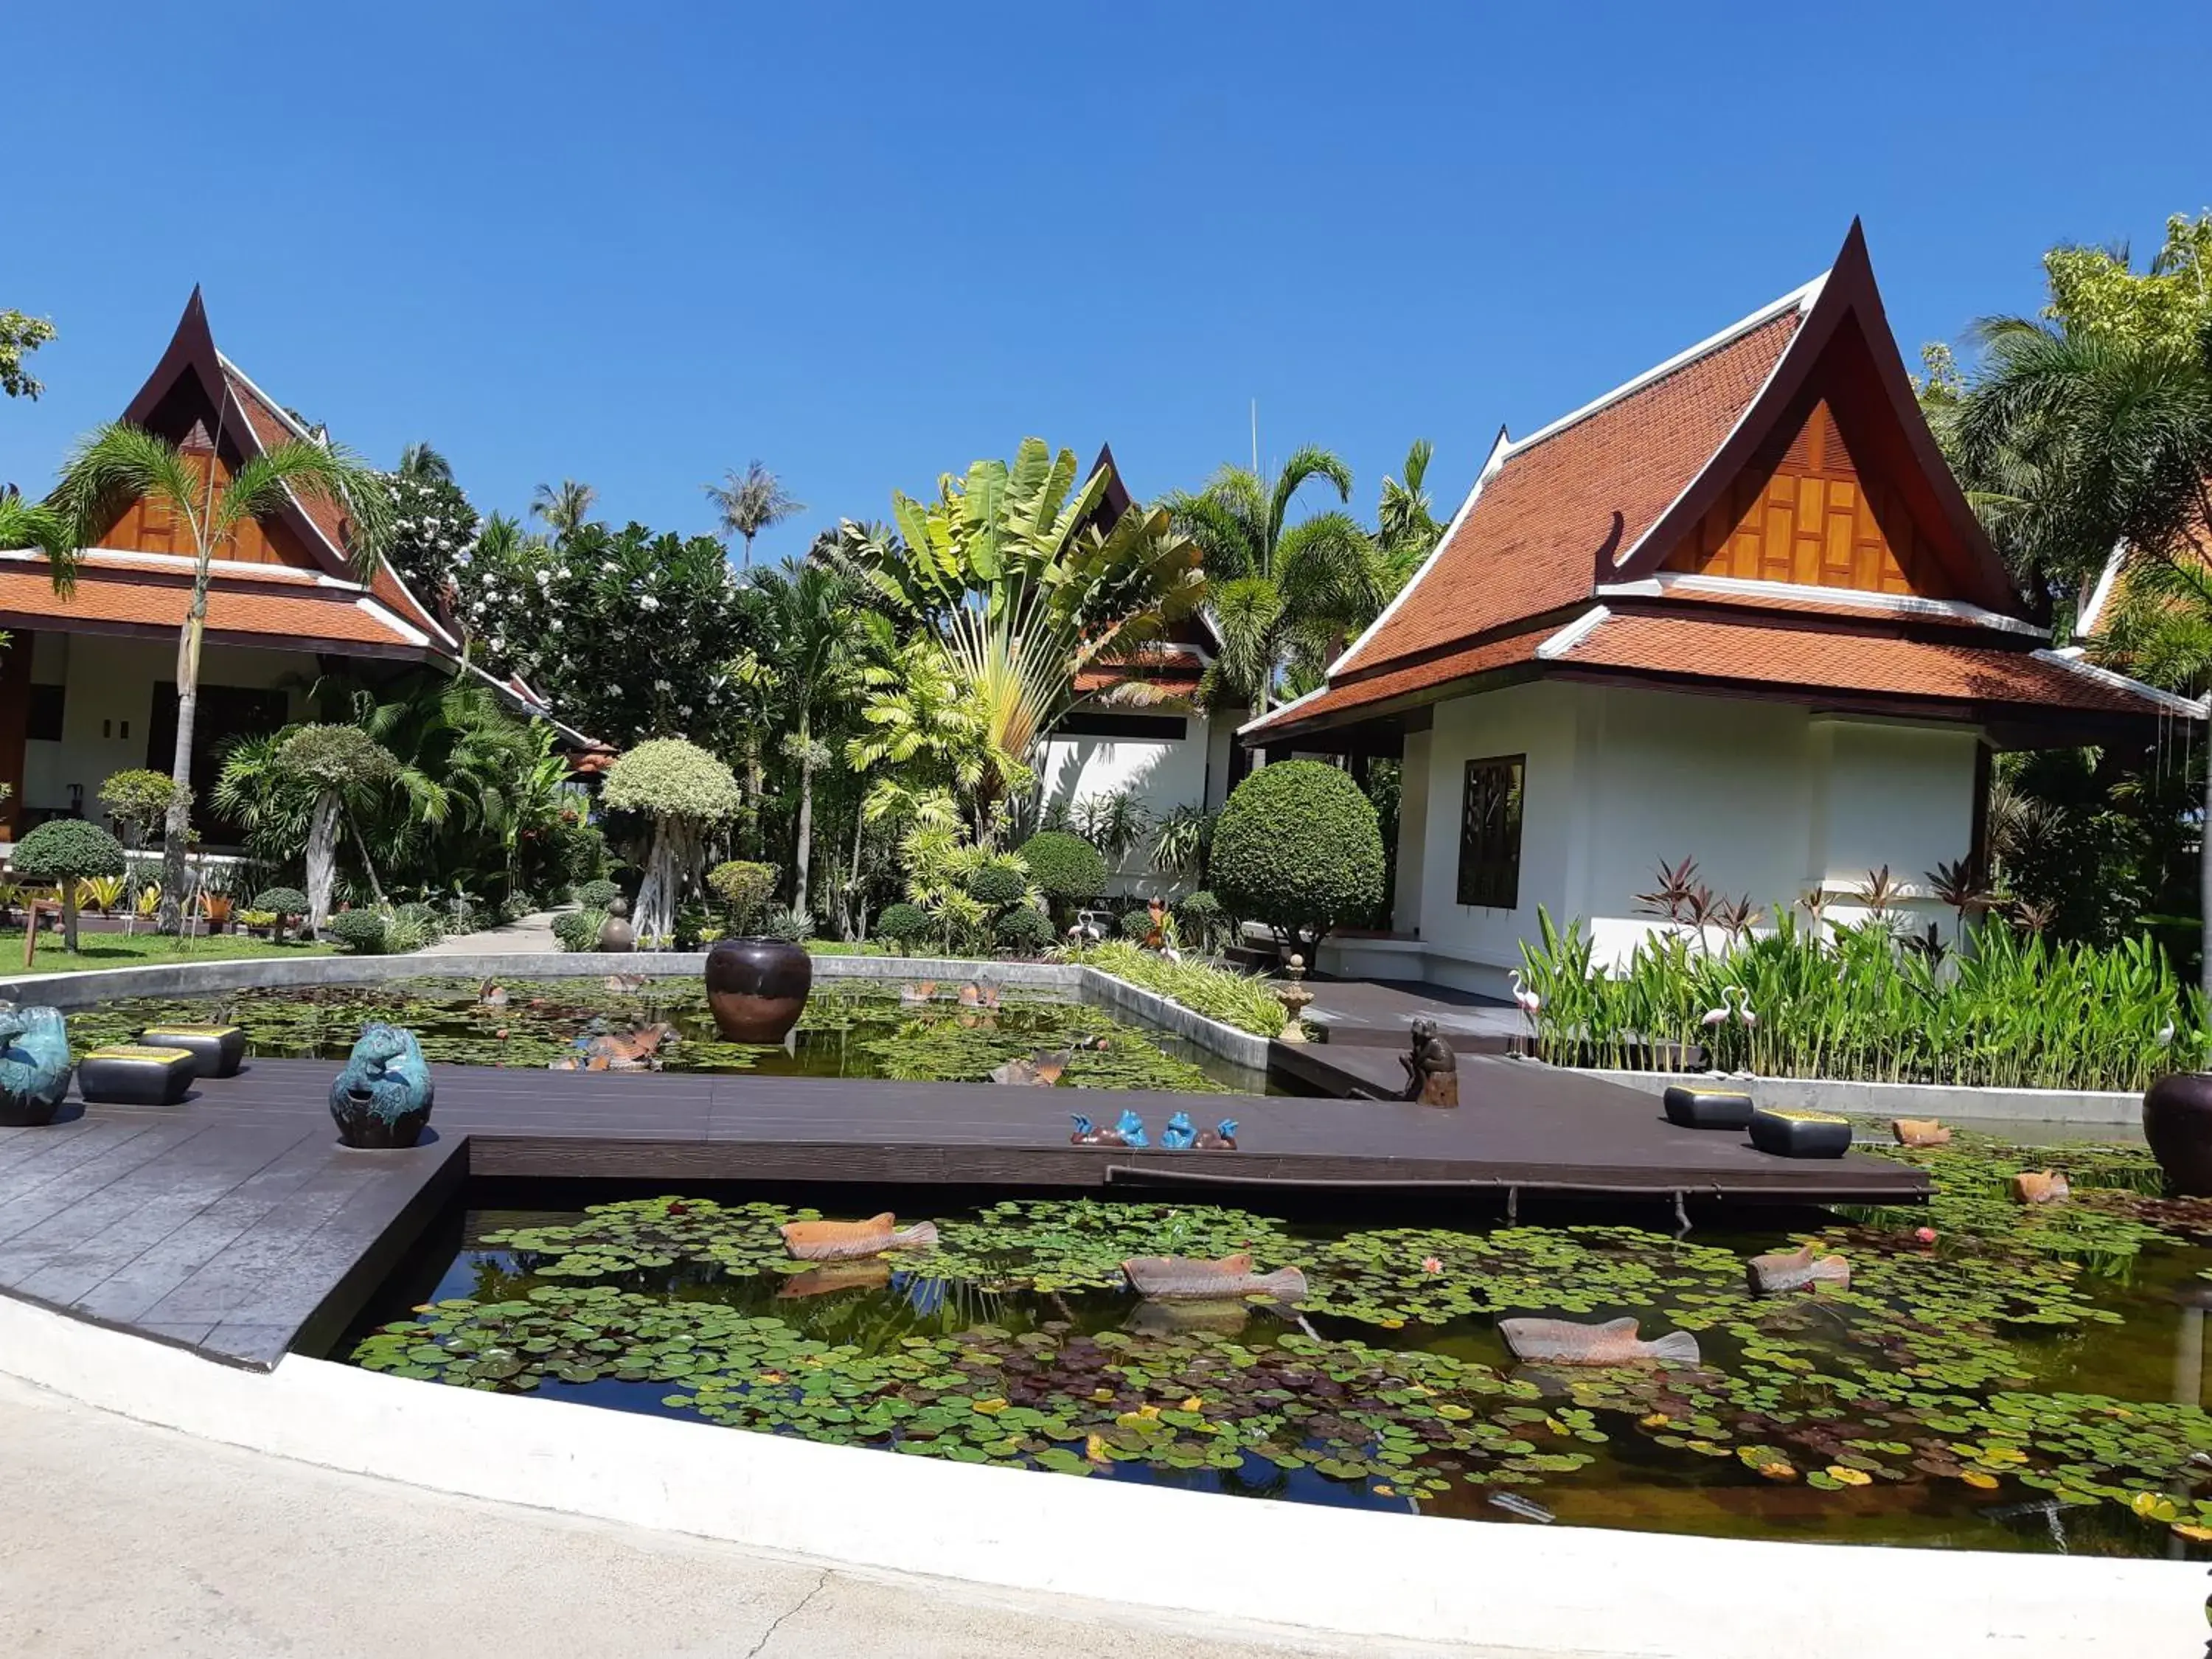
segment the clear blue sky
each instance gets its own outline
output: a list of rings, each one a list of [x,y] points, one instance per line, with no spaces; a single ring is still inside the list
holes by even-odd
[[[1416,435],[1436,442],[1431,489],[1448,514],[1503,422],[1524,433],[1814,275],[1859,213],[1906,352],[1984,313],[2033,307],[2040,251],[2060,239],[2154,246],[2166,215],[2212,203],[2212,8],[2197,0],[2087,4],[1328,6],[1298,3],[1098,5],[534,3],[161,5],[134,3],[15,6],[0,27],[9,52],[0,303],[52,316],[62,336],[36,360],[48,397],[0,407],[0,478],[41,485],[76,433],[118,413],[155,359],[194,281],[204,283],[219,343],[264,386],[384,465],[418,437],[445,450],[480,508],[521,508],[534,483],[572,475],[599,486],[604,513],[686,531],[708,527],[701,483],[758,455],[812,510],[763,539],[768,554],[799,552],[818,523],[887,514],[888,498],[1034,433],[1088,454],[1109,438],[1138,495],[1197,483],[1216,463],[1249,456],[1248,401],[1258,398],[1262,458],[1315,441],[1348,457],[1363,516]]]

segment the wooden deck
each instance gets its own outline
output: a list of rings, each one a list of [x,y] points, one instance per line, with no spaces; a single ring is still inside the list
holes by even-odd
[[[260,1060],[234,1079],[205,1082],[183,1106],[164,1110],[76,1105],[46,1128],[0,1128],[0,1290],[242,1364],[266,1368],[294,1346],[310,1352],[331,1340],[466,1176],[586,1177],[673,1185],[712,1181],[979,1184],[1041,1189],[1162,1188],[1249,1200],[1271,1188],[1455,1188],[1779,1202],[1912,1202],[1925,1198],[1925,1177],[1906,1165],[1872,1158],[1797,1163],[1758,1153],[1740,1136],[1674,1128],[1646,1096],[1517,1061],[1463,1057],[1462,1109],[1445,1112],[1392,1102],[1103,1091],[672,1073],[599,1074],[440,1067],[433,1140],[406,1152],[362,1152],[337,1146],[324,1102],[334,1063]],[[1238,1152],[1138,1152],[1070,1146],[1069,1112],[1110,1123],[1126,1106],[1141,1114],[1154,1136],[1173,1111],[1240,1119]],[[1340,1050],[1335,1061],[1396,1066],[1383,1049]]]

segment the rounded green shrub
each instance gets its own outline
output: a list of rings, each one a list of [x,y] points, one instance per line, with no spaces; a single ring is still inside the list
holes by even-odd
[[[1153,925],[1149,907],[1140,906],[1121,912],[1117,919],[1118,930],[1121,937],[1142,944],[1149,939]]]
[[[577,903],[587,909],[604,909],[622,896],[620,886],[610,878],[599,878],[586,881],[576,887],[574,895]]]
[[[1174,908],[1179,926],[1190,939],[1202,948],[1209,948],[1212,941],[1225,925],[1224,913],[1218,899],[1210,890],[1200,890],[1183,898]]]
[[[979,902],[994,908],[1019,903],[1027,892],[1028,884],[1023,872],[1007,862],[994,862],[983,866],[966,883],[969,896]]]
[[[718,865],[707,874],[707,886],[727,908],[739,935],[749,933],[775,891],[781,873],[776,866],[762,862],[732,860]]]
[[[1030,905],[1022,904],[1011,907],[995,921],[995,939],[1000,947],[1015,951],[1037,953],[1050,949],[1058,939],[1049,918],[1041,910]]]
[[[348,910],[331,915],[325,923],[324,932],[349,954],[364,956],[385,954],[386,945],[385,917],[373,910]]]
[[[52,819],[32,830],[15,843],[10,859],[13,876],[34,881],[73,881],[77,879],[124,875],[126,866],[125,851],[119,841],[106,829],[78,818]]]
[[[640,744],[620,757],[608,770],[601,795],[606,805],[617,810],[642,811],[659,817],[679,818],[703,827],[737,817],[744,806],[744,793],[728,766],[697,746],[679,738],[656,738]]]
[[[1339,925],[1362,923],[1381,902],[1384,884],[1384,855],[1376,809],[1345,772],[1320,762],[1293,761],[1265,766],[1241,783],[1223,810],[1216,829],[1209,872],[1217,897],[1231,913],[1258,920],[1292,943],[1310,943]]]
[[[258,910],[272,912],[281,918],[294,917],[307,915],[310,908],[308,898],[301,890],[288,886],[276,886],[263,890],[255,897],[253,908]]]
[[[937,921],[921,907],[909,902],[900,902],[887,906],[878,919],[876,932],[879,937],[889,939],[904,948],[927,938],[938,932]]]
[[[564,952],[589,952],[596,948],[600,930],[606,919],[605,910],[588,907],[578,911],[562,913],[554,918],[551,927],[557,944]]]
[[[1053,907],[1056,916],[1066,908],[1096,897],[1105,890],[1108,877],[1104,859],[1096,848],[1075,835],[1048,830],[1031,837],[1018,851],[1028,868],[1031,881]]]

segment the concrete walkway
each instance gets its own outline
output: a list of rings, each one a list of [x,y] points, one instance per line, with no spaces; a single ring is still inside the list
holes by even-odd
[[[0,1376],[0,1491],[8,1496],[0,1538],[0,1651],[15,1659],[101,1659],[150,1653],[238,1659],[283,1655],[348,1659],[530,1655],[538,1659],[1262,1659],[1265,1655],[1477,1656],[1484,1650],[1306,1638],[1296,1632],[1225,1628],[1103,1607],[781,1560],[703,1540],[437,1494],[206,1443],[94,1410]],[[957,1525],[957,1516],[915,1516],[915,1525]]]
[[[465,934],[449,934],[439,942],[415,954],[424,957],[494,954],[538,954],[556,952],[561,948],[552,932],[552,921],[558,912],[550,910],[526,915],[512,922]]]

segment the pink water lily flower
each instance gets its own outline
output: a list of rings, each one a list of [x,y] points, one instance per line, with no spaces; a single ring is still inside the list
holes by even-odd
[[[1440,1258],[1431,1255],[1423,1258],[1420,1265],[1424,1272],[1431,1274],[1441,1273],[1444,1268]]]

